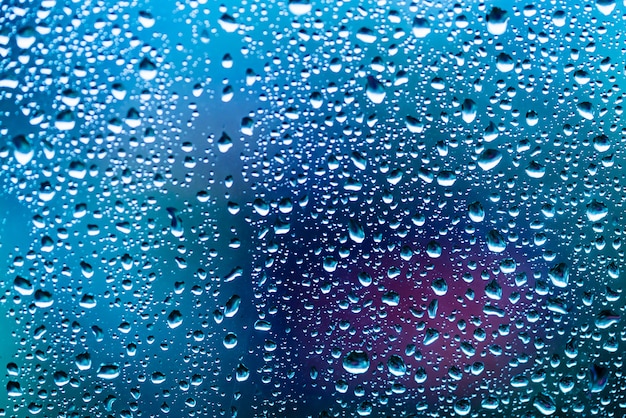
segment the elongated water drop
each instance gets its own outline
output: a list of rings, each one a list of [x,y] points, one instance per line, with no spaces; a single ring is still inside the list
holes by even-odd
[[[483,221],[485,216],[485,212],[483,207],[481,203],[477,201],[473,202],[468,205],[468,215],[470,219],[474,222],[481,222]]]
[[[494,229],[488,232],[486,236],[486,241],[488,249],[493,252],[498,253],[503,252],[506,248],[506,242],[504,238],[500,233],[500,232]]]
[[[356,243],[362,243],[365,238],[365,232],[361,224],[354,219],[350,219],[349,222],[348,227],[350,239]]]
[[[462,108],[461,110],[462,114],[462,118],[464,122],[469,123],[473,122],[476,117],[477,113],[477,106],[475,102],[471,99],[465,99],[462,104]]]
[[[379,104],[383,102],[385,98],[386,94],[383,86],[375,77],[371,76],[367,76],[366,94],[370,101],[375,104]]]

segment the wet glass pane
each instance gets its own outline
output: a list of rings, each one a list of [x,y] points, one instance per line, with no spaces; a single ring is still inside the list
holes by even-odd
[[[611,0],[454,2],[422,0],[148,1],[9,0],[0,4],[0,259],[2,263],[0,310],[2,389],[0,417],[278,417],[621,416],[625,414],[623,287],[624,177],[624,21],[626,3]]]

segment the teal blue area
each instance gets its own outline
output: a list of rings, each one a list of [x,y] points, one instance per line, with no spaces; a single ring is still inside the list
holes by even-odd
[[[524,416],[534,414],[619,416],[624,411],[622,364],[623,332],[624,134],[621,121],[624,83],[620,17],[625,6],[611,2],[481,2],[223,1],[204,0],[184,2],[78,2],[6,3],[0,18],[0,260],[5,260],[0,308],[2,379],[0,416],[220,416],[237,417],[418,416]],[[347,356],[355,350],[366,352],[370,366],[350,369]],[[17,275],[32,283],[33,294],[20,294],[13,284]]]

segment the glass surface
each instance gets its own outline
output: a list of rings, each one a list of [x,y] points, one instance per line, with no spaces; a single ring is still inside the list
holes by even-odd
[[[0,417],[278,417],[621,416],[625,414],[623,287],[624,177],[624,3],[611,1],[345,1],[323,0],[255,1],[10,1],[0,5],[0,258],[3,262],[0,326],[4,392],[0,399]]]

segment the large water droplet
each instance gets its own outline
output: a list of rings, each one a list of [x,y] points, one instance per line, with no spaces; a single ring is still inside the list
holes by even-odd
[[[176,310],[172,310],[168,315],[167,320],[167,324],[169,328],[174,329],[178,327],[182,324],[183,320],[183,317],[180,311]]]
[[[608,214],[608,210],[607,206],[603,203],[593,199],[587,206],[586,211],[586,215],[589,220],[593,222],[599,221],[605,218]]]
[[[508,12],[504,10],[497,7],[493,7],[489,12],[486,17],[487,25],[487,31],[493,35],[501,35],[506,32],[509,18]]]
[[[543,177],[545,174],[545,170],[546,172],[545,166],[533,160],[533,161],[530,162],[525,170],[526,173],[529,177],[538,179]]]
[[[415,37],[420,38],[424,38],[431,33],[431,27],[429,22],[426,18],[420,17],[415,17],[413,21],[412,28],[412,32]]]
[[[356,38],[361,41],[367,44],[373,44],[377,39],[376,31],[375,33],[372,29],[365,27],[361,27],[358,31],[356,35]]]
[[[477,201],[474,202],[469,204],[468,207],[468,215],[470,219],[474,222],[481,222],[483,221],[485,216],[485,212],[483,207],[481,203]]]
[[[505,73],[509,72],[513,70],[515,66],[515,63],[511,56],[503,52],[497,55],[496,60],[496,66],[498,70]]]
[[[233,317],[236,315],[239,309],[242,300],[240,296],[235,294],[226,302],[224,310],[224,316],[228,318]]]
[[[595,3],[597,8],[599,12],[606,16],[609,16],[614,10],[616,6],[616,1],[614,0],[596,0]]]
[[[605,329],[610,327],[615,324],[619,323],[621,316],[617,313],[609,309],[605,309],[600,312],[596,318],[595,322],[595,326],[600,329]]]
[[[396,355],[392,355],[387,361],[387,365],[390,373],[395,376],[402,376],[407,372],[407,367],[404,361],[400,356]]]
[[[218,20],[218,23],[223,30],[229,33],[233,33],[234,32],[239,28],[239,24],[236,21],[231,15],[227,14],[223,14]]]
[[[461,110],[462,112],[462,118],[464,122],[469,123],[473,122],[476,117],[477,113],[477,105],[473,100],[468,98],[463,101]]]
[[[34,296],[34,303],[36,307],[43,308],[47,308],[53,305],[54,301],[52,293],[44,290],[36,290]]]
[[[361,224],[354,219],[350,219],[348,225],[350,239],[356,243],[362,243],[365,238],[365,232]]]
[[[358,350],[353,350],[348,353],[344,358],[342,364],[344,369],[348,372],[352,374],[362,374],[367,372],[369,368],[370,362],[369,358],[366,352]]]
[[[92,362],[91,357],[89,353],[85,352],[86,353],[81,353],[76,356],[75,363],[78,369],[82,371],[91,369]]]
[[[436,341],[439,337],[440,335],[439,331],[433,328],[428,328],[425,333],[423,341],[423,345],[426,346],[430,345]]]
[[[15,291],[24,296],[28,296],[34,294],[34,287],[30,281],[20,276],[16,276],[13,283]]]
[[[240,382],[246,381],[249,377],[250,375],[250,371],[243,363],[239,363],[237,367],[236,368],[236,376],[235,376],[237,381]]]
[[[598,393],[604,390],[608,383],[609,373],[609,369],[605,367],[598,365],[594,363],[589,368],[589,373],[590,377],[589,388],[592,393]]]
[[[493,252],[498,253],[503,252],[506,248],[506,242],[503,236],[497,230],[493,229],[487,233],[486,237],[486,241],[488,249]]]
[[[21,135],[17,135],[17,136],[13,138],[14,152],[14,156],[19,164],[24,165],[31,161],[34,155],[34,151],[31,143],[27,140],[25,136]]]
[[[111,380],[117,378],[120,374],[120,367],[116,364],[104,364],[99,367],[97,372],[97,376],[103,379]]]
[[[454,405],[454,410],[457,415],[461,416],[465,416],[471,413],[471,402],[466,398],[460,398],[462,399],[457,400]]]
[[[293,14],[297,16],[308,14],[312,9],[312,5],[310,0],[289,0],[288,5],[288,10]]]
[[[494,168],[499,164],[503,157],[501,152],[495,149],[485,149],[480,155],[477,162],[482,169],[486,171],[490,170]]]
[[[540,392],[535,398],[533,402],[533,406],[542,414],[548,416],[553,414],[556,412],[557,408],[556,404],[553,398],[548,394],[544,392]]]
[[[375,77],[371,76],[367,76],[366,94],[370,101],[375,104],[379,104],[383,102],[385,98],[386,94],[383,86]]]
[[[569,280],[569,268],[567,264],[563,263],[558,263],[549,270],[548,275],[550,279],[554,286],[558,287],[563,288],[567,287]]]
[[[154,79],[157,75],[157,69],[155,64],[151,61],[148,58],[144,57],[139,64],[139,76],[144,80],[149,81]]]

